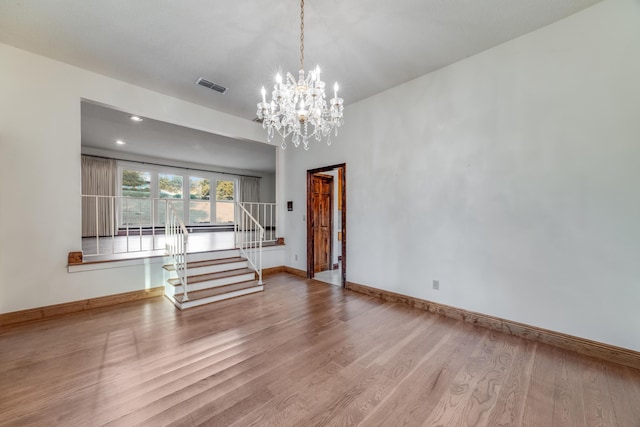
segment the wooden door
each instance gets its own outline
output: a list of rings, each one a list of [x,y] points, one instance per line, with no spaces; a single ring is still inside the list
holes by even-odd
[[[313,222],[312,223],[314,248],[314,273],[331,269],[332,229],[332,210],[333,188],[333,177],[331,176],[318,174],[313,176],[312,189]]]

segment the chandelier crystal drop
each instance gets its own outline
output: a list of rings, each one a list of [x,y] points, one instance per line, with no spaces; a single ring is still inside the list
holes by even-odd
[[[328,105],[325,95],[325,84],[320,78],[320,68],[316,67],[305,75],[304,66],[304,0],[301,0],[300,29],[300,65],[297,81],[292,74],[287,73],[284,81],[280,74],[276,74],[276,81],[271,96],[271,101],[267,103],[265,87],[261,88],[262,102],[257,103],[257,115],[263,124],[263,128],[267,129],[268,141],[272,141],[276,133],[282,137],[281,149],[286,149],[286,138],[291,135],[291,140],[296,148],[302,143],[306,151],[309,147],[309,142],[312,138],[320,142],[324,137],[329,146],[331,142],[331,132],[337,137],[338,129],[343,123],[343,99],[338,97],[338,86],[337,81],[333,88],[333,96]]]

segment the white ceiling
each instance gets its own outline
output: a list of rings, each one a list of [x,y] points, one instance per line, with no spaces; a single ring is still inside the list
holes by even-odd
[[[252,171],[275,173],[275,147],[267,144],[238,140],[147,118],[140,122],[131,121],[130,114],[84,101],[81,105],[81,138],[83,147],[96,148],[117,153],[123,153],[189,163]],[[125,145],[116,145],[116,140],[126,141]]]
[[[0,5],[0,42],[11,45],[166,94],[248,119],[254,119],[261,85],[270,86],[277,70],[297,72],[299,47],[299,0],[249,0],[225,1],[203,0],[55,0],[1,0]],[[321,65],[325,82],[330,88],[335,80],[339,81],[345,105],[349,104],[549,24],[594,4],[600,0],[307,0],[305,7],[305,69]],[[199,76],[228,87],[228,92],[223,95],[193,84]]]
[[[178,98],[248,119],[254,119],[261,86],[271,87],[276,71],[296,73],[298,66],[299,44],[299,0],[244,0],[240,1],[176,0],[0,0],[0,42],[20,48]],[[337,79],[347,108],[352,103],[547,25],[594,4],[600,0],[307,0],[305,6],[305,69],[321,65],[323,79],[330,88]],[[91,136],[91,128],[83,129],[85,143],[98,146],[113,140],[99,124],[100,118],[93,117],[97,130]],[[184,161],[211,162],[212,158],[202,156],[203,147],[210,147],[195,135]],[[175,156],[180,145],[170,147],[156,138],[144,154]],[[199,76],[229,88],[223,95],[194,84]],[[232,141],[215,135],[214,139],[227,142]],[[135,146],[125,146],[124,150],[137,150]],[[255,164],[254,168],[259,171],[265,165]]]

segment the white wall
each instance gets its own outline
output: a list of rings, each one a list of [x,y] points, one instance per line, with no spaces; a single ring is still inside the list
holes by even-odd
[[[0,157],[2,164],[0,173],[0,313],[8,312],[157,286],[163,283],[155,283],[157,275],[143,267],[116,269],[110,272],[66,273],[67,252],[81,250],[80,223],[81,218],[80,191],[80,103],[83,98],[109,105],[143,116],[234,138],[265,142],[265,135],[260,125],[99,75],[5,45],[0,43]]]
[[[276,177],[275,173],[270,173],[260,172],[255,175],[259,175],[261,177],[260,186],[259,201],[263,203],[276,203]]]
[[[342,131],[331,147],[314,144],[309,151],[286,149],[285,199],[294,201],[294,212],[283,212],[287,225],[287,265],[306,270],[305,186],[307,169],[347,162],[347,280],[640,351],[640,137],[640,3],[636,0],[607,0],[557,23],[347,107]],[[440,279],[440,291],[431,290],[431,280]]]

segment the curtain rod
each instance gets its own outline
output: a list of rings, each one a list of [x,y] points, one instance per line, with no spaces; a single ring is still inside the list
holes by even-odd
[[[196,171],[216,173],[227,175],[239,176],[240,177],[256,178],[260,179],[263,178],[259,176],[245,175],[241,174],[202,169],[190,168],[178,166],[173,166],[169,165],[150,162],[146,162],[116,158],[114,157],[101,156],[97,155],[83,154],[81,153],[82,156],[93,157],[97,158],[110,159],[118,161],[130,162],[135,163],[167,167],[178,168],[187,170],[192,171]]]

